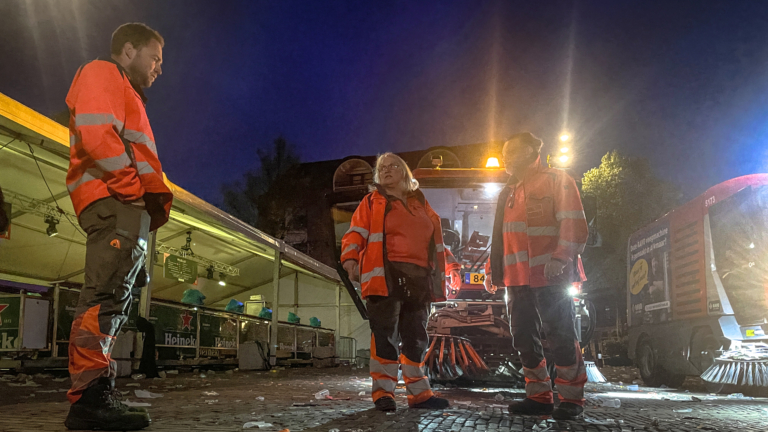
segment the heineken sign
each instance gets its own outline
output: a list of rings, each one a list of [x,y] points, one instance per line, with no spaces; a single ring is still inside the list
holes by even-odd
[[[201,314],[200,317],[201,322],[200,343],[200,347],[224,349],[237,349],[238,327],[237,320],[215,315]]]
[[[164,271],[163,276],[166,278],[175,280],[179,282],[194,284],[197,282],[198,274],[198,266],[196,262],[186,258],[175,255],[168,254],[165,258],[164,263]]]
[[[18,295],[13,297],[0,297],[0,351],[14,351],[20,348],[19,328],[20,318],[20,305],[21,299]]]
[[[155,328],[156,343],[160,346],[188,347],[195,348],[197,344],[197,312],[189,309],[183,309],[162,304],[156,303],[152,303],[150,307],[150,320],[153,324]]]

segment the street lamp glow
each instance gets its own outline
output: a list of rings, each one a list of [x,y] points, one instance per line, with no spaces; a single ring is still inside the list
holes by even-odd
[[[569,158],[567,155],[563,155],[559,157],[559,161],[562,163],[564,163],[568,162]]]
[[[566,133],[564,133],[560,136],[560,140],[563,142],[566,142],[570,140],[570,135]]]
[[[567,147],[563,147],[559,150],[563,153],[567,153],[569,150],[569,148]]]
[[[485,167],[488,168],[499,168],[500,166],[498,158],[494,157],[489,157],[487,160]]]

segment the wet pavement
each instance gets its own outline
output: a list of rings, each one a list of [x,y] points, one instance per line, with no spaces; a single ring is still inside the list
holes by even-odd
[[[698,380],[689,379],[682,390],[645,388],[633,368],[602,368],[603,372],[614,384],[588,384],[586,414],[583,420],[566,422],[536,417],[510,417],[506,407],[513,398],[524,396],[523,390],[506,388],[459,388],[436,386],[438,392],[451,401],[451,408],[444,411],[408,410],[403,387],[397,390],[398,412],[386,414],[375,411],[370,398],[370,381],[365,370],[346,368],[329,369],[288,369],[271,372],[250,372],[226,371],[168,374],[165,379],[119,379],[117,386],[127,400],[134,403],[148,403],[153,422],[148,431],[323,431],[471,431],[768,431],[768,399],[706,394]],[[0,431],[64,431],[63,421],[68,409],[65,393],[69,380],[40,375],[25,377],[0,375]],[[332,399],[316,399],[314,394],[327,389]],[[619,408],[610,407],[619,400]]]

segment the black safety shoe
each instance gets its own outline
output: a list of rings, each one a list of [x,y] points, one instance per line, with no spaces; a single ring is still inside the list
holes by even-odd
[[[119,390],[113,389],[112,391],[112,395],[113,399],[117,401],[123,406],[130,412],[144,413],[148,413],[147,409],[143,407],[131,407],[123,403],[121,399],[122,399],[122,395]]]
[[[552,418],[559,420],[574,420],[579,419],[583,417],[583,407],[579,405],[573,403],[567,402],[561,402],[557,408],[552,413]]]
[[[108,378],[101,378],[96,384],[86,389],[79,400],[71,405],[69,413],[65,421],[65,425],[68,429],[85,430],[130,431],[143,429],[149,426],[150,419],[147,413],[129,411],[128,407],[121,403],[116,397]]]
[[[396,411],[396,404],[394,399],[390,397],[385,396],[378,399],[374,402],[376,409],[380,411],[389,412]]]
[[[418,404],[417,403],[409,408],[422,409],[431,409],[436,410],[448,408],[450,404],[448,400],[434,396],[433,396],[428,399]]]
[[[554,404],[541,403],[528,398],[521,401],[511,403],[508,408],[510,414],[523,415],[552,415],[554,408]]]

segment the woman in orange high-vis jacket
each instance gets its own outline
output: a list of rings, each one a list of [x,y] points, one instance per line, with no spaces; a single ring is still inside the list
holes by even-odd
[[[503,158],[510,180],[499,196],[494,224],[490,259],[486,267],[486,290],[494,293],[497,287],[506,287],[507,307],[514,348],[520,352],[526,383],[526,400],[509,405],[510,414],[533,415],[551,415],[557,419],[574,419],[582,416],[586,378],[586,371],[574,325],[573,299],[567,292],[572,283],[581,283],[585,278],[579,254],[585,246],[588,235],[588,227],[575,181],[565,171],[543,167],[540,160],[541,140],[529,133],[514,134],[504,145]],[[560,401],[558,408],[554,409],[553,392],[541,341],[542,325],[546,330],[546,338],[556,366],[557,374],[555,381]]]
[[[370,373],[372,377],[372,396],[377,410],[393,412],[396,408],[394,393],[400,368],[406,385],[408,404],[412,408],[442,409],[448,407],[448,401],[434,396],[425,373],[424,358],[428,348],[429,339],[426,330],[430,301],[445,301],[445,258],[440,219],[425,199],[405,162],[397,155],[385,153],[377,159],[374,175],[375,188],[362,201],[353,215],[350,228],[342,240],[342,262],[351,279],[361,281],[362,296],[366,301],[372,335],[371,346]]]

